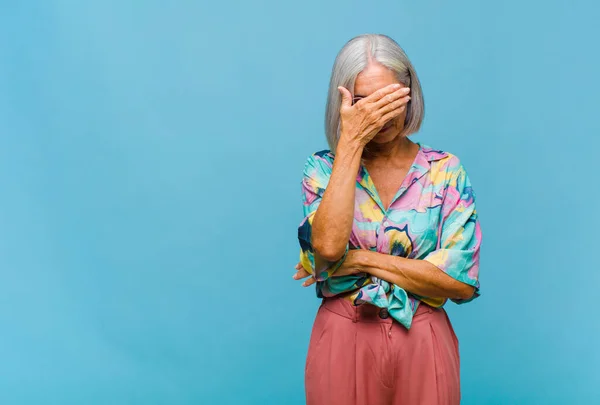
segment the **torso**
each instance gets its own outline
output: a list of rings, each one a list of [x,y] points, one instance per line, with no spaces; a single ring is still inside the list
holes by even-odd
[[[429,257],[438,248],[442,230],[441,223],[448,215],[448,210],[453,209],[450,204],[443,212],[442,206],[448,195],[450,199],[464,198],[463,206],[470,206],[474,200],[467,195],[472,192],[467,181],[458,195],[457,178],[466,176],[458,158],[448,153],[423,146],[412,156],[407,152],[404,158],[393,161],[364,159],[359,170],[355,192],[355,212],[349,243],[349,249],[362,249],[410,259],[426,259],[439,262],[441,267],[450,257],[441,253],[433,257]],[[396,299],[396,289],[390,288],[385,281],[360,278],[353,283],[343,277],[331,277],[318,288],[320,296],[328,297],[350,292],[348,299],[374,303],[381,307],[387,307],[390,299]],[[311,188],[314,195],[326,189],[333,166],[335,156],[329,151],[321,151],[313,155],[311,182],[305,184]],[[416,303],[422,301],[436,307],[443,305],[444,301],[409,295],[412,309],[416,308]],[[461,243],[462,239],[457,238],[456,243]],[[472,263],[476,258],[470,257]]]
[[[407,162],[405,166],[391,169],[383,167],[366,167],[373,182],[383,205],[388,210],[394,198],[401,186],[412,164],[412,160]]]
[[[419,151],[419,145],[413,144],[413,149],[410,154],[391,163],[362,162],[368,172],[372,180],[383,205],[386,210],[388,210],[400,188],[416,157]]]

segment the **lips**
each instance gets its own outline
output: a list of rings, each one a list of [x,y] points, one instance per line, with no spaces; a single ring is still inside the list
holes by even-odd
[[[390,128],[391,126],[392,128],[392,124],[393,123],[389,122],[387,123],[381,128],[380,132],[382,132]]]

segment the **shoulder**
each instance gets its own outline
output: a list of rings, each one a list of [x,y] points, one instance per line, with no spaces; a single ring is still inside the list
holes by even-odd
[[[430,164],[430,175],[434,184],[438,184],[444,188],[450,187],[458,189],[471,189],[471,183],[469,177],[461,159],[456,155],[450,152],[428,147],[422,145],[422,150]]]
[[[329,150],[322,150],[313,153],[307,157],[304,167],[304,175],[325,174],[330,174],[332,170],[334,158],[334,154]]]
[[[459,157],[457,155],[450,152],[432,148],[421,144],[421,149],[433,168],[437,169],[437,171],[444,172],[448,174],[455,175],[465,171],[463,164]]]

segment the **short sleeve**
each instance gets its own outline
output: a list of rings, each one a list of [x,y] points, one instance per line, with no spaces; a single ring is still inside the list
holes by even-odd
[[[342,258],[335,262],[325,260],[315,253],[312,244],[312,222],[328,183],[332,170],[332,155],[326,151],[318,152],[310,156],[305,163],[301,185],[304,218],[298,228],[298,237],[300,245],[300,260],[305,270],[314,275],[317,281],[325,281],[331,276],[344,260],[349,249],[349,245],[347,243],[345,252]]]
[[[428,261],[455,279],[476,288],[473,297],[465,300],[453,299],[458,304],[471,301],[479,296],[479,256],[482,237],[481,230],[475,204],[475,196],[468,176],[463,166],[459,163],[451,175],[442,205],[441,214],[441,222],[437,248],[426,256],[424,260]]]

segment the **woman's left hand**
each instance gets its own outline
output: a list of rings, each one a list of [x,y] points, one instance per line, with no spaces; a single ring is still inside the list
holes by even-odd
[[[300,262],[295,266],[296,272],[292,277],[296,280],[300,280],[308,278],[308,279],[303,282],[302,285],[303,287],[307,287],[315,283],[316,279],[311,274],[306,271]]]
[[[354,263],[353,258],[355,254],[360,254],[359,250],[350,250],[347,254],[345,259],[340,266],[331,277],[338,277],[350,275],[355,275],[361,272]],[[300,280],[309,278],[302,283],[302,287],[307,287],[317,282],[313,275],[306,271],[300,262],[295,266],[296,272],[293,277],[296,280]]]

